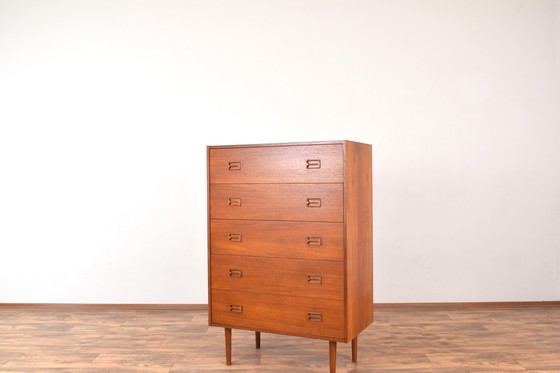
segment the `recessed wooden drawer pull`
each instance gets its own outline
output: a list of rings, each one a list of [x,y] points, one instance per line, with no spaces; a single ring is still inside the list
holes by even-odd
[[[231,206],[241,206],[241,198],[228,198],[228,205]]]
[[[242,242],[242,236],[243,235],[239,234],[230,233],[228,236],[228,240],[232,242]]]
[[[243,312],[243,306],[241,305],[230,304],[229,306],[229,310],[230,312],[241,313]]]
[[[321,207],[321,199],[319,198],[308,198],[307,201],[307,207]]]
[[[307,276],[307,282],[311,284],[321,284],[322,282],[322,277],[321,275],[309,274]]]
[[[314,246],[321,246],[322,244],[322,238],[320,237],[307,237],[307,245]]]
[[[321,160],[307,160],[306,163],[306,168],[309,169],[320,169],[321,167]]]
[[[322,314],[317,312],[308,312],[307,317],[308,320],[311,321],[318,322],[322,322]]]
[[[242,278],[242,270],[240,269],[229,269],[229,276],[231,277]]]
[[[231,171],[236,171],[241,170],[241,162],[237,161],[233,162],[228,162],[228,170]]]

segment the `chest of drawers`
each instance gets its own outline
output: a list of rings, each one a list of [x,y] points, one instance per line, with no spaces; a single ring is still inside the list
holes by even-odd
[[[207,147],[208,173],[208,247],[209,269],[209,325],[225,328],[226,350],[226,363],[231,365],[231,329],[255,330],[256,346],[260,348],[260,332],[274,333],[329,340],[330,372],[336,370],[336,342],[352,342],[352,359],[357,360],[357,335],[373,321],[372,228],[372,168],[371,145],[348,141],[220,146]]]

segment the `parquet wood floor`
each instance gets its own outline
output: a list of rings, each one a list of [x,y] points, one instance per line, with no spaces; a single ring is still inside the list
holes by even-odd
[[[0,372],[153,372],[157,373],[202,372],[328,372],[328,342],[317,340],[262,333],[261,350],[254,349],[254,332],[233,330],[233,365],[225,366],[224,329],[207,326],[207,311],[177,310],[20,310],[0,309]],[[338,343],[337,372],[510,372],[517,371],[560,372],[560,307],[541,308],[422,310],[376,310],[375,323],[359,336],[358,363],[352,363],[350,344]]]

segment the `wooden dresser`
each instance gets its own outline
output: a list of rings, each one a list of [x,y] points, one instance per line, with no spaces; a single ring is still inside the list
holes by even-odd
[[[373,321],[372,232],[372,176],[371,145],[348,141],[225,146],[207,147],[208,180],[209,325],[225,328],[226,350],[226,364],[231,365],[231,329],[235,328],[255,331],[256,345],[260,349],[260,332],[266,332],[329,340],[330,372],[336,371],[336,342],[352,342],[352,359],[357,360],[357,335]]]

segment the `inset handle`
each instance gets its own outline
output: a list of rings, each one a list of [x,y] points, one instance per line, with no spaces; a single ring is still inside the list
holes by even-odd
[[[241,198],[228,198],[228,205],[231,206],[241,206]]]
[[[241,170],[241,162],[239,161],[236,161],[232,162],[228,162],[228,170],[231,171],[237,171]]]
[[[318,322],[322,322],[322,314],[318,312],[308,312],[307,317],[307,318],[309,321]]]
[[[229,276],[231,277],[242,278],[242,270],[240,269],[229,269]]]
[[[307,237],[307,245],[312,246],[321,246],[322,244],[322,238],[320,237]]]
[[[321,199],[319,198],[307,198],[307,207],[314,208],[321,207]]]
[[[231,233],[229,234],[228,235],[228,240],[232,242],[242,242],[242,236],[241,234]]]
[[[308,274],[307,277],[307,282],[310,284],[321,284],[322,282],[322,276],[320,275],[312,274]]]
[[[230,312],[241,313],[243,312],[243,306],[241,305],[230,304],[229,306],[229,310]]]
[[[309,169],[320,169],[321,167],[321,161],[320,159],[318,160],[307,160],[306,163],[306,168]]]

